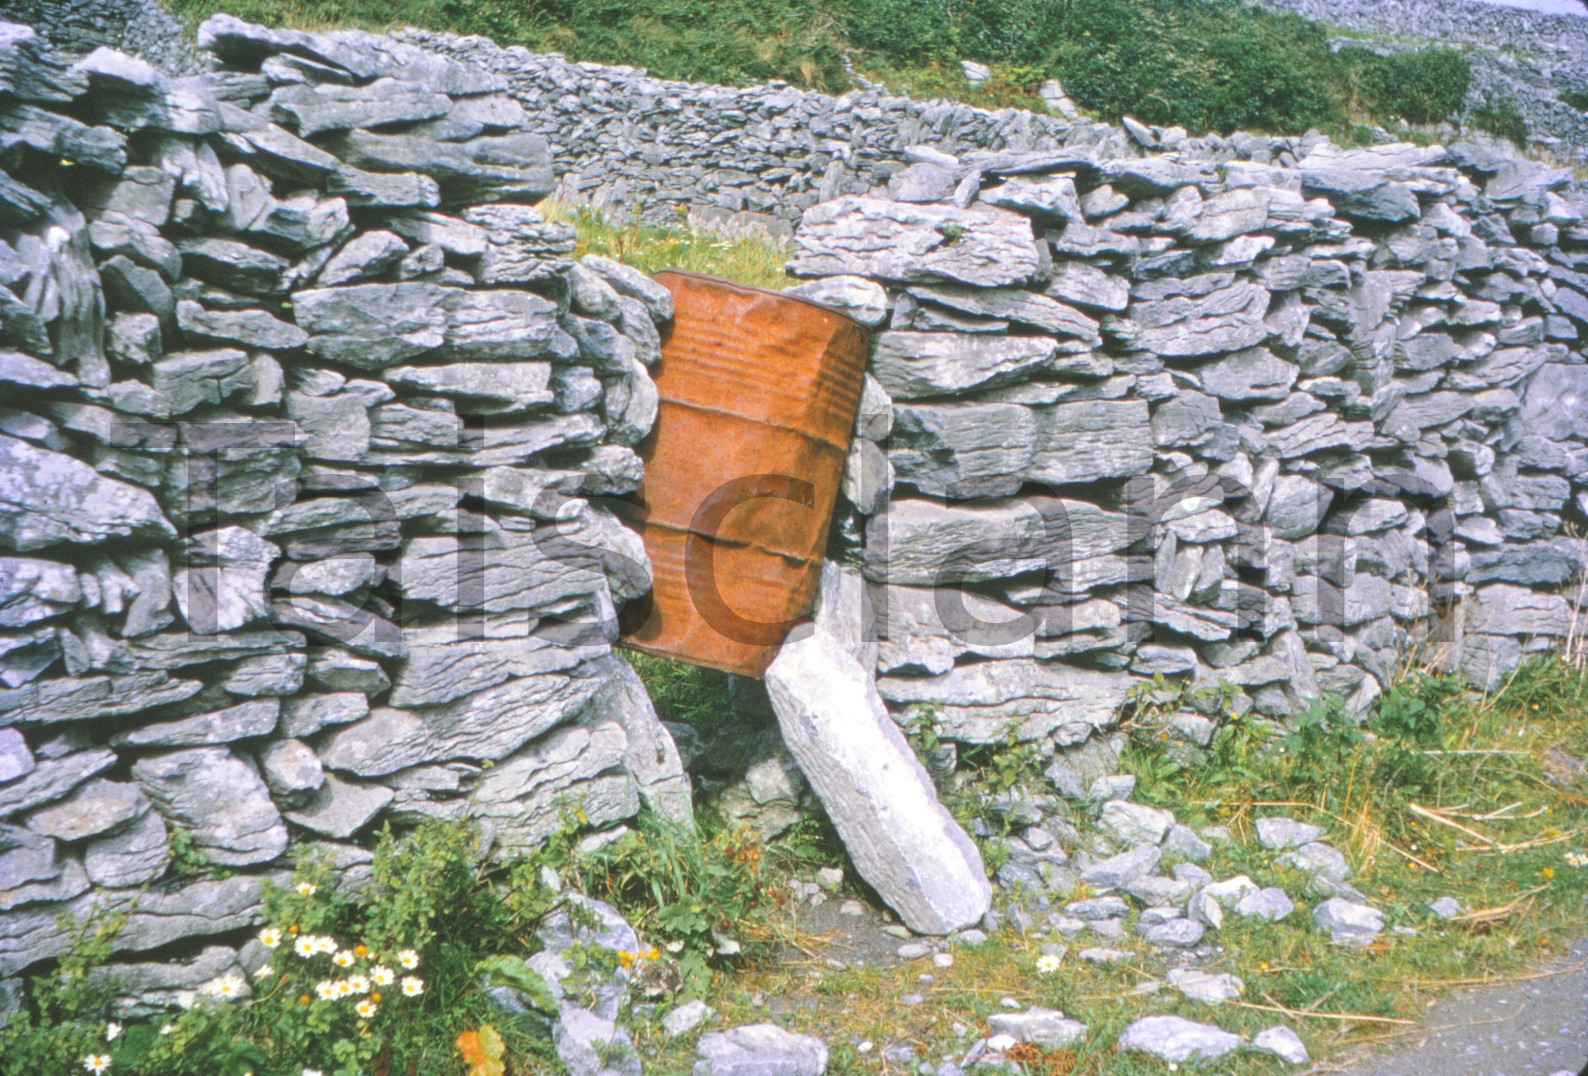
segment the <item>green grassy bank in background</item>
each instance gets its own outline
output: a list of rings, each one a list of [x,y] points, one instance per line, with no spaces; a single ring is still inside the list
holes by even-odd
[[[1460,51],[1440,48],[1383,57],[1361,47],[1331,53],[1328,27],[1291,14],[1253,6],[1242,0],[172,0],[171,7],[194,23],[219,10],[268,25],[320,28],[356,26],[379,29],[403,25],[474,34],[589,61],[640,66],[661,77],[741,85],[774,79],[833,93],[854,87],[844,64],[898,93],[958,99],[989,107],[1044,107],[1036,94],[1044,80],[1057,77],[1081,108],[1110,121],[1129,114],[1147,123],[1184,126],[1191,131],[1298,133],[1317,126],[1345,134],[1356,124],[1435,123],[1457,114],[1469,83],[1469,66]],[[979,86],[967,82],[958,63],[962,58],[989,64],[993,77]]]

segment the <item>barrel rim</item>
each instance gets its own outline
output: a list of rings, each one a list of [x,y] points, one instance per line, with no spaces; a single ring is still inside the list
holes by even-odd
[[[853,325],[869,337],[870,328],[841,308],[802,296],[791,295],[785,292],[743,283],[710,274],[675,268],[662,268],[651,275],[655,280],[667,274],[725,286],[729,289],[744,293],[763,295],[795,303],[799,303],[836,316]]]

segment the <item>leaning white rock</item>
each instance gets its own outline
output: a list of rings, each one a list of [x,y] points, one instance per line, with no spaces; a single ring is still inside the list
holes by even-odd
[[[821,630],[786,643],[766,673],[766,683],[785,741],[831,817],[860,873],[913,931],[929,934],[943,934],[978,923],[991,905],[991,888],[975,845],[938,800],[929,777],[887,711],[868,673],[835,637]]]

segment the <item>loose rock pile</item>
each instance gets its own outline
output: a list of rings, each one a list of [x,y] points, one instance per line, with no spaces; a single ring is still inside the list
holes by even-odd
[[[559,822],[557,801],[571,796],[599,828],[651,806],[688,819],[690,786],[634,672],[610,653],[617,606],[649,589],[649,566],[637,537],[589,499],[632,492],[643,476],[635,445],[655,417],[654,365],[671,299],[646,277],[603,259],[572,260],[573,232],[531,208],[554,184],[545,147],[494,75],[383,37],[275,32],[217,16],[200,37],[215,67],[205,76],[176,79],[109,49],[63,63],[26,26],[0,24],[0,379],[7,391],[0,432],[0,982],[65,951],[59,916],[136,907],[116,943],[124,953],[190,954],[187,963],[113,965],[118,994],[179,990],[225,973],[258,910],[261,886],[305,846],[331,852],[353,882],[370,854],[357,842],[384,822],[478,816],[505,853],[535,847]],[[225,875],[199,880],[171,873],[173,831]]]

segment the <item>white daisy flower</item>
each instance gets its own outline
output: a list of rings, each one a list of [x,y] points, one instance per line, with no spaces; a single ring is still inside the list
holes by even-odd
[[[348,980],[350,986],[353,993],[358,994],[365,994],[369,992],[371,988],[369,979],[364,976],[360,975],[355,975]]]
[[[332,1000],[337,996],[336,991],[336,984],[328,979],[317,983],[315,989],[320,1000]]]
[[[316,938],[309,935],[302,935],[295,941],[294,948],[297,955],[306,959],[316,955],[319,951]]]
[[[296,891],[301,895],[307,897],[312,896],[317,892],[317,888],[313,883],[307,882],[302,882],[296,887]]]
[[[336,966],[343,968],[351,967],[355,961],[355,955],[349,950],[341,950],[334,955],[333,960]]]
[[[411,970],[416,969],[419,964],[419,957],[416,951],[410,948],[402,950],[399,954],[398,960],[400,964],[404,969]]]
[[[1055,954],[1045,954],[1038,958],[1036,965],[1036,969],[1039,975],[1044,976],[1050,975],[1058,971],[1061,965],[1061,959]]]
[[[411,976],[403,977],[402,984],[402,991],[404,995],[409,997],[416,996],[422,993],[424,988],[423,980],[417,977]]]
[[[376,986],[388,986],[393,982],[395,977],[394,972],[390,968],[383,965],[376,965],[371,970],[371,978]]]
[[[111,1066],[111,1058],[107,1055],[90,1053],[83,1061],[83,1068],[88,1072],[98,1076],[106,1071]]]
[[[372,1018],[378,1010],[378,1005],[368,997],[359,1001],[355,1007],[356,1011],[361,1018],[368,1019]]]
[[[259,931],[258,939],[264,947],[274,949],[282,942],[282,932],[279,928],[267,927]]]

